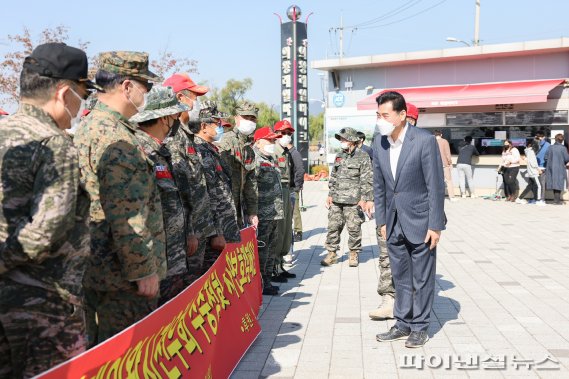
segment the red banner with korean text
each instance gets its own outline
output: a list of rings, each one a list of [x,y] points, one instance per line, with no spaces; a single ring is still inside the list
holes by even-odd
[[[139,322],[92,349],[38,376],[42,379],[54,379],[69,378],[73,379],[142,378],[227,378],[261,331],[257,318],[262,300],[262,290],[259,267],[257,243],[254,228],[248,228],[241,231],[241,242],[228,245],[209,271],[176,297]]]

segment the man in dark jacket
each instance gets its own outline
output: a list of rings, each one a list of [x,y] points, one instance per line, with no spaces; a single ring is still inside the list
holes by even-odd
[[[471,199],[472,198],[476,197],[474,189],[472,159],[473,155],[478,156],[480,155],[476,148],[472,143],[472,136],[466,136],[459,147],[459,152],[456,166],[459,176],[459,186],[462,198],[466,198],[466,184],[468,187]]]
[[[545,158],[547,163],[546,168],[546,188],[553,190],[554,198],[554,205],[559,205],[563,204],[561,198],[561,193],[566,187],[567,173],[566,168],[569,161],[569,155],[563,143],[564,139],[564,135],[560,133],[555,136],[555,144],[550,147]]]

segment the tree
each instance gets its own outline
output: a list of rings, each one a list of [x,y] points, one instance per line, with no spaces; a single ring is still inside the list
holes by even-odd
[[[242,80],[229,79],[223,88],[221,89],[212,88],[208,94],[209,99],[216,102],[220,110],[234,116],[236,115],[236,110],[241,103],[245,101],[244,96],[247,91],[251,89],[253,82],[249,77]]]
[[[7,37],[9,44],[13,47],[12,51],[5,54],[2,61],[0,61],[0,105],[14,105],[18,102],[19,96],[19,77],[25,57],[29,55],[37,45],[50,42],[63,42],[68,43],[69,37],[69,28],[63,25],[60,25],[53,28],[47,28],[43,30],[37,38],[33,38],[29,28],[24,27],[22,34],[8,35]],[[192,73],[197,71],[197,61],[186,57],[178,57],[166,49],[159,54],[157,59],[151,59],[150,64],[151,70],[163,78],[175,72],[187,72]],[[93,79],[98,66],[98,60],[99,54],[89,57],[89,77]],[[88,42],[83,42],[79,40],[75,46],[87,52]]]
[[[264,102],[260,102],[255,104],[259,109],[257,121],[258,126],[268,126],[272,127],[276,122],[280,120],[279,114],[274,108],[274,106],[270,106]]]
[[[309,137],[310,141],[322,141],[324,130],[324,114],[323,112],[317,115],[309,115]]]
[[[11,46],[13,46],[13,50],[5,54],[3,59],[0,63],[0,104],[5,105],[12,105],[17,103],[19,96],[19,76],[23,66],[24,58],[29,55],[37,45],[52,42],[67,42],[69,39],[69,30],[67,26],[60,25],[53,28],[46,28],[40,33],[39,37],[34,39],[29,29],[25,26],[21,34],[8,35],[7,38]],[[89,43],[79,41],[77,46],[85,51]]]

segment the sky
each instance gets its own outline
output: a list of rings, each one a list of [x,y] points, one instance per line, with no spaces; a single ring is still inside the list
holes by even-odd
[[[446,42],[448,36],[471,42],[474,34],[475,0],[335,0],[289,1],[275,0],[237,1],[225,0],[191,1],[139,1],[101,0],[86,2],[55,0],[45,1],[29,0],[24,2],[10,1],[3,5],[0,26],[0,57],[10,49],[6,36],[21,33],[26,26],[36,38],[44,28],[66,25],[69,29],[69,45],[82,41],[90,42],[87,53],[92,55],[102,51],[117,50],[146,51],[155,56],[165,49],[180,57],[187,57],[198,61],[198,73],[193,75],[194,80],[222,88],[228,79],[243,79],[249,76],[253,81],[253,88],[245,96],[252,100],[265,102],[278,108],[280,103],[280,34],[279,19],[272,13],[279,13],[286,22],[286,9],[293,4],[299,5],[302,13],[301,22],[313,11],[308,21],[308,61],[335,57],[338,52],[338,33],[329,29],[339,27],[341,17],[344,25],[344,57],[460,47],[461,44]],[[569,0],[481,0],[480,37],[482,44],[490,44],[569,37],[569,23],[563,21],[563,15],[569,14]],[[310,69],[309,74],[309,99],[323,99],[318,71]],[[320,103],[312,102],[311,107],[320,107]]]

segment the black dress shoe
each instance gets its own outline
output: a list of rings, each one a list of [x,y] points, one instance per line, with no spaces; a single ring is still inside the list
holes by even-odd
[[[294,235],[294,240],[295,242],[299,242],[303,240],[303,233],[301,232],[295,232]]]
[[[409,336],[411,332],[409,331],[404,331],[399,329],[395,326],[393,326],[389,331],[385,333],[381,333],[376,335],[376,340],[380,342],[388,342],[398,340],[405,339]]]
[[[263,288],[262,294],[264,295],[273,296],[278,295],[278,291],[279,291],[278,287],[272,286],[268,287]]]
[[[405,345],[408,348],[417,348],[423,346],[429,339],[428,335],[426,331],[413,331],[406,340]]]
[[[296,278],[297,276],[297,275],[288,271],[284,270],[282,270],[282,272],[278,275],[286,278]]]
[[[271,278],[271,282],[280,283],[287,283],[288,281],[289,280],[285,277],[279,274],[280,275],[273,275]]]

